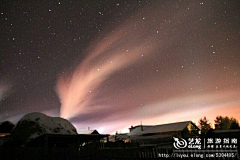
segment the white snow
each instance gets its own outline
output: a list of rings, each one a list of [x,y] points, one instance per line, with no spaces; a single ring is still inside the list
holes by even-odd
[[[37,137],[43,134],[77,134],[76,129],[68,120],[58,117],[50,117],[44,114],[40,113],[30,113],[21,118],[18,123],[15,127],[14,129],[18,127],[17,126],[22,124],[22,122],[31,122],[35,123],[34,127],[32,128],[37,129],[35,130],[37,131],[30,135],[29,139],[32,139]],[[28,128],[27,126],[26,129]]]

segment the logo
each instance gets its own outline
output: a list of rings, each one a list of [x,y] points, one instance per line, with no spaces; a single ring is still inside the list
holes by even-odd
[[[175,142],[173,144],[174,148],[177,149],[181,149],[186,148],[187,144],[186,140],[182,139],[184,138],[179,138],[173,137],[173,138]]]

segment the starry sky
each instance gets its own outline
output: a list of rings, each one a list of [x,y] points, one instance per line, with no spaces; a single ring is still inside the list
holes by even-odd
[[[0,25],[1,29],[0,50],[0,121],[10,120],[15,123],[24,115],[31,112],[41,112],[51,116],[60,116],[67,119],[75,125],[78,130],[95,129],[102,133],[127,132],[130,125],[147,124],[158,124],[189,120],[196,122],[205,115],[212,123],[216,116],[233,116],[240,121],[240,25],[240,1],[226,1],[208,0],[202,1],[178,0],[168,0],[150,1],[146,0],[134,1],[121,1],[117,0],[105,1],[68,1],[33,1],[29,2],[7,1],[0,1]]]

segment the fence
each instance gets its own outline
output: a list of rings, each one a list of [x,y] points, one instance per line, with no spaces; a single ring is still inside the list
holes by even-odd
[[[9,160],[13,159],[24,160],[28,159],[39,160],[54,160],[52,159],[61,160],[69,160],[92,159],[100,159],[109,160],[113,159],[118,160],[126,160],[149,159],[166,159],[168,154],[168,159],[180,159],[179,155],[188,154],[194,154],[196,155],[202,151],[198,150],[190,150],[192,151],[186,150],[176,151],[170,148],[144,147],[119,148],[87,148],[89,147],[79,149],[75,148],[38,148],[33,147],[29,148],[0,148],[0,160]],[[221,159],[239,159],[239,153],[235,152],[238,155],[234,158],[222,157],[186,157],[183,159],[212,159],[216,160]],[[204,154],[209,154],[214,153],[214,150],[209,150]],[[175,155],[172,157],[170,156]]]

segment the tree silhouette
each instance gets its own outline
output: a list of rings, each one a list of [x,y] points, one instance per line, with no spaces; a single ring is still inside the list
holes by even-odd
[[[210,120],[206,119],[206,116],[204,116],[203,120],[202,117],[199,121],[199,127],[201,130],[201,132],[204,136],[207,132],[207,131],[211,129],[211,125],[208,121]]]
[[[239,123],[236,121],[236,118],[232,123],[230,127],[230,129],[240,129]]]
[[[228,116],[225,117],[219,116],[218,115],[214,121],[215,121],[215,129],[218,130],[224,130],[231,129],[235,129],[239,128],[239,126],[238,122],[235,118],[231,117],[233,118],[229,118]]]

